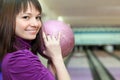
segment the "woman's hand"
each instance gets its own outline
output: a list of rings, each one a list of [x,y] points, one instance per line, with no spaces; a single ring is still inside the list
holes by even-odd
[[[62,57],[61,49],[60,42],[60,33],[58,33],[57,39],[53,34],[52,36],[48,35],[46,35],[43,31],[43,37],[46,48],[46,50],[42,53],[45,53],[43,54],[47,56],[51,59],[49,60],[52,61],[52,62],[48,64],[48,66],[51,71],[55,76],[56,73],[57,79],[58,80],[71,80],[69,75],[65,66],[64,61]]]
[[[46,35],[43,31],[43,37],[46,48],[45,52],[44,50],[43,53],[51,59],[62,57],[61,49],[60,44],[60,33],[58,33],[57,39],[53,34],[52,36],[48,35]]]

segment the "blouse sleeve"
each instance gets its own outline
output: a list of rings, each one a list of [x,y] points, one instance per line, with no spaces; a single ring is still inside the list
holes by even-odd
[[[23,50],[25,51],[21,50],[23,51],[18,51],[15,53],[13,53],[9,60],[8,65],[9,74],[12,79],[13,80],[55,80],[53,76],[49,70],[43,66],[43,65],[40,61],[38,57],[28,50]]]

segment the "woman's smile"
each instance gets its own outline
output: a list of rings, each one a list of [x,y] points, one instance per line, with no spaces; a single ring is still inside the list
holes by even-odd
[[[26,31],[31,34],[34,35],[36,35],[38,31],[38,29],[27,29]]]

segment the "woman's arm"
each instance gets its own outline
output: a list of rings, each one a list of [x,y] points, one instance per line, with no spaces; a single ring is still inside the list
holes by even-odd
[[[57,59],[59,58],[55,59],[56,60],[51,62],[49,59],[48,63],[48,67],[49,69],[57,79],[57,80],[61,80],[65,79],[66,80],[70,80],[70,77],[68,72],[65,66],[63,59]],[[52,62],[53,62],[53,63],[52,64]]]
[[[48,36],[50,35],[46,36],[46,35],[43,31],[43,36],[46,48],[46,51],[44,51],[44,54],[48,56],[49,58],[50,56],[51,63],[49,64],[49,68],[52,72],[55,76],[56,75],[58,80],[70,80],[70,77],[67,70],[65,65],[64,62],[62,55],[60,44],[60,33],[58,34],[58,38],[57,39],[53,36]]]
[[[52,73],[56,78],[56,71],[55,67],[52,62],[51,60],[48,60],[47,66],[48,68]]]
[[[56,75],[58,80],[70,80],[70,77],[68,72],[65,66],[64,62],[62,58],[56,58],[58,59],[55,58],[53,62],[54,66],[56,70],[56,74],[58,75]]]

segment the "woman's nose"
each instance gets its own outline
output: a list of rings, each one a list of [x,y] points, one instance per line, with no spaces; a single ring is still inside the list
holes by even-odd
[[[40,22],[36,19],[31,19],[31,23],[30,21],[31,26],[36,27],[38,27]]]

